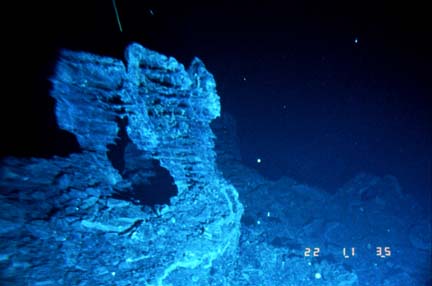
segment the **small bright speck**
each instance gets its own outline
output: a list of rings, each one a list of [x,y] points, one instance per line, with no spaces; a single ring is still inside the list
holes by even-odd
[[[111,275],[114,276],[116,275],[116,272],[111,272]]]
[[[267,217],[270,217],[270,212],[267,212]]]
[[[354,43],[357,44],[358,44],[358,38],[356,38],[358,37],[354,38]]]
[[[321,279],[322,277],[323,276],[319,273],[315,273],[315,279]]]
[[[259,158],[257,158],[257,163],[261,163],[261,159]]]
[[[257,224],[260,225],[261,223],[260,219],[259,221],[258,219]]]
[[[243,81],[246,81],[247,80],[245,76],[243,77]]]

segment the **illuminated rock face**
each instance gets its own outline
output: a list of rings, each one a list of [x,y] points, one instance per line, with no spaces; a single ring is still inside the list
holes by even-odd
[[[214,136],[208,124],[220,114],[220,105],[213,78],[199,59],[194,59],[187,70],[173,58],[166,57],[134,43],[126,49],[126,65],[120,60],[80,52],[62,51],[54,76],[52,95],[56,100],[56,113],[59,126],[75,134],[83,152],[64,158],[22,160],[10,159],[3,163],[1,185],[5,195],[0,201],[2,209],[15,210],[1,216],[2,224],[8,228],[2,232],[2,278],[16,285],[126,285],[220,285],[232,278],[240,233],[240,219],[243,212],[236,189],[222,178],[215,165]],[[145,206],[146,202],[129,200],[126,194],[139,193],[141,185],[150,186],[155,173],[150,162],[156,162],[170,173],[178,195],[170,197],[170,205],[153,204],[151,208]],[[110,154],[115,148],[122,163],[117,163]],[[7,239],[15,241],[21,246],[6,243]]]
[[[201,61],[195,57],[188,71],[175,60],[144,48],[134,43],[126,51],[127,68],[118,60],[82,53],[64,51],[58,65],[52,95],[57,101],[57,116],[60,127],[75,134],[83,149],[106,153],[108,144],[113,143],[118,133],[118,125],[115,119],[128,117],[127,134],[135,145],[151,157],[160,160],[162,166],[169,170],[174,179],[180,193],[192,186],[203,184],[207,175],[215,172],[214,136],[209,127],[210,122],[220,115],[220,105],[213,76],[207,71]]]

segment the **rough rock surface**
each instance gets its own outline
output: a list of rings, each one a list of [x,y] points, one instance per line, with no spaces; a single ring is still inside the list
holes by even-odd
[[[213,123],[213,128],[217,133],[216,147],[218,151],[218,165],[225,178],[237,188],[240,200],[244,206],[244,214],[241,222],[240,253],[237,263],[238,275],[232,285],[290,285],[303,286],[316,285],[321,286],[426,285],[431,282],[431,231],[430,216],[411,195],[402,190],[396,178],[390,175],[380,177],[364,173],[359,174],[331,194],[312,186],[284,177],[276,181],[270,181],[260,175],[256,170],[246,167],[236,155],[239,151],[234,139],[224,135],[230,133],[235,136],[235,127],[230,126],[234,121],[224,114]],[[377,256],[377,247],[382,249],[383,256]],[[389,247],[390,253],[385,253],[385,247]],[[354,256],[349,252],[355,247]],[[342,254],[345,247],[347,258]],[[223,149],[226,144],[231,149]]]
[[[1,213],[0,268],[2,285],[208,285],[210,274],[215,281],[222,281],[232,276],[232,264],[235,260],[240,230],[240,220],[243,210],[234,187],[226,182],[216,169],[213,142],[214,136],[208,124],[220,113],[219,98],[216,93],[214,79],[199,59],[195,59],[187,70],[173,58],[169,58],[132,43],[126,51],[126,66],[119,60],[80,52],[62,51],[54,78],[52,96],[57,100],[56,111],[59,126],[75,134],[84,152],[64,158],[22,160],[6,159],[1,170],[1,210],[8,210]],[[171,175],[178,191],[177,196],[172,197],[169,205],[156,205],[152,208],[113,198],[113,194],[130,191],[134,182],[153,176],[146,163],[150,160],[157,160]],[[115,169],[108,157],[109,147],[119,143],[120,122],[126,119],[126,139],[124,170]],[[143,172],[136,171],[141,163]],[[224,261],[214,267],[216,260]]]

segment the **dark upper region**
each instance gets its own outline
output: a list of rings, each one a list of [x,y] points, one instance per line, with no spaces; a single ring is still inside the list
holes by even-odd
[[[28,158],[32,157],[49,158],[56,156],[60,156],[64,157],[70,154],[80,152],[81,149],[74,134],[60,128],[57,124],[55,113],[56,100],[49,95],[51,87],[49,79],[53,72],[56,55],[54,51],[50,49],[51,55],[39,54],[36,58],[33,53],[32,59],[28,54],[17,56],[17,65],[21,65],[26,67],[26,72],[19,72],[20,83],[18,85],[15,78],[13,81],[6,80],[5,84],[5,88],[9,90],[14,90],[13,95],[9,94],[6,99],[6,103],[2,104],[3,110],[0,114],[2,137],[0,141],[0,158],[11,156]]]

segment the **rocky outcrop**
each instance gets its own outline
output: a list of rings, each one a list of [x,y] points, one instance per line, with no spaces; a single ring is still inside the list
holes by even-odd
[[[213,78],[199,59],[195,59],[187,70],[173,58],[166,57],[133,43],[126,49],[126,66],[119,60],[80,52],[62,51],[54,77],[52,95],[56,100],[56,113],[59,126],[75,134],[83,152],[64,158],[22,160],[8,159],[3,162],[1,177],[2,193],[0,203],[3,210],[0,221],[2,227],[0,254],[1,279],[12,285],[207,285],[211,279],[213,285],[221,284],[233,274],[232,264],[235,260],[240,230],[240,219],[243,211],[236,189],[221,176],[215,165],[214,136],[208,124],[220,114],[220,105]],[[154,174],[151,169],[150,160],[156,161],[169,172],[177,189],[177,195],[171,198],[169,205],[154,205],[150,207],[127,200],[116,199],[118,193],[127,193],[141,181],[146,184]],[[124,166],[115,168],[114,156],[106,155],[121,141],[125,145],[117,150]]]

